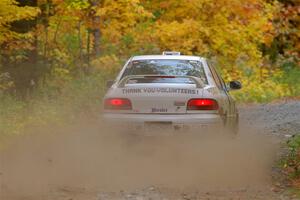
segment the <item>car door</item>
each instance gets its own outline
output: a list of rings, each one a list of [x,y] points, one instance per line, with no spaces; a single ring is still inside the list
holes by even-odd
[[[226,103],[226,107],[222,108],[224,109],[224,114],[228,117],[230,117],[234,115],[235,111],[234,112],[235,104],[234,99],[232,98],[227,89],[226,85],[220,75],[210,61],[208,61],[208,65],[211,71],[212,75],[219,90],[221,97]]]
[[[225,94],[226,94],[229,101],[230,109],[228,115],[230,117],[235,117],[237,112],[236,109],[236,104],[235,100],[231,95],[229,92],[228,88],[226,84],[223,79],[217,71],[216,70],[217,75],[219,78],[221,82],[223,90],[224,90]]]

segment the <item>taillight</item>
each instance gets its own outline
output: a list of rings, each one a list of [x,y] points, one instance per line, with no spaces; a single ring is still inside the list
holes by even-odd
[[[187,106],[187,110],[218,110],[219,108],[219,106],[216,100],[212,99],[191,99],[190,101],[189,99]]]
[[[130,110],[132,109],[132,105],[130,100],[125,98],[108,98],[110,99],[105,99],[104,106],[105,109],[110,110]]]

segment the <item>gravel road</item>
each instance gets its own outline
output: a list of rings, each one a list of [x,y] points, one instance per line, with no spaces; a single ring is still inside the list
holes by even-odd
[[[275,103],[247,106],[241,106],[240,112],[242,123],[256,128],[264,133],[270,134],[282,137],[288,137],[295,134],[300,133],[300,101],[292,100],[288,100],[284,101],[280,101]]]
[[[281,151],[280,144],[294,134],[300,133],[300,102],[291,100],[267,104],[240,106],[241,132],[238,138],[234,140],[226,138],[198,136],[193,134],[187,137],[182,134],[178,136],[156,137],[150,138],[138,137],[129,139],[115,134],[102,134],[107,131],[92,122],[85,123],[81,122],[70,127],[58,128],[50,127],[46,130],[36,130],[34,134],[28,135],[14,141],[5,149],[0,152],[0,200],[7,200],[148,200],[255,200],[293,200],[277,188],[272,178],[276,157]]]

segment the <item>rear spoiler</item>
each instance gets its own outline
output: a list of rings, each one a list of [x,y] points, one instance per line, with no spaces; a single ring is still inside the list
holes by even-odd
[[[159,75],[130,75],[121,79],[118,85],[119,88],[121,88],[125,87],[126,83],[131,79],[138,78],[187,78],[192,79],[195,83],[197,88],[204,88],[205,86],[205,85],[201,79],[197,77],[193,76],[177,76]]]

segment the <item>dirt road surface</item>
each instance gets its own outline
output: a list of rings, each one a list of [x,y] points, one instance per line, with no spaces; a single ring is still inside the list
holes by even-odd
[[[277,157],[281,150],[280,145],[284,140],[292,135],[300,132],[300,102],[294,101],[283,101],[270,104],[240,106],[240,116],[241,120],[240,135],[235,139],[213,134],[205,134],[198,131],[190,134],[182,133],[177,133],[173,135],[159,136],[163,130],[150,137],[138,136],[129,136],[117,134],[94,122],[80,122],[64,128],[50,127],[46,130],[36,130],[31,134],[16,139],[8,146],[0,152],[0,200],[7,200],[167,200],[226,200],[230,199],[239,200],[257,199],[266,200],[287,200],[294,199],[277,190],[272,179]]]

